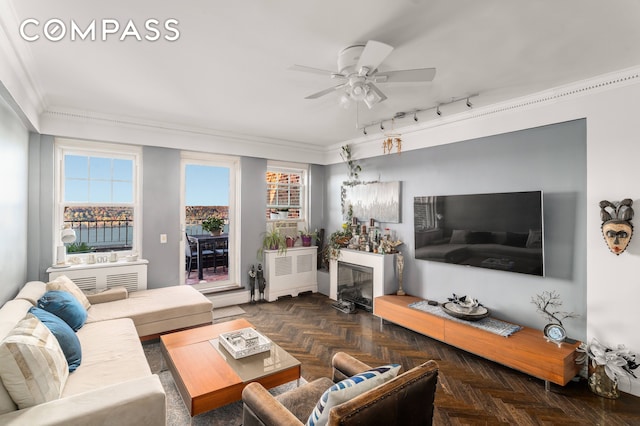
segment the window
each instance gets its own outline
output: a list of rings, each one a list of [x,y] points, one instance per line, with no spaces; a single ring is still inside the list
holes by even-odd
[[[269,220],[285,220],[306,221],[306,168],[294,167],[290,167],[269,163],[266,174],[267,191],[266,210],[266,218]]]
[[[138,251],[140,236],[140,221],[138,204],[139,166],[140,149],[135,147],[64,140],[56,140],[56,178],[57,182],[55,234],[54,241],[60,244],[59,230],[65,227],[70,227],[76,232],[76,242],[67,243],[67,252],[72,255],[81,255],[91,252],[120,251]]]

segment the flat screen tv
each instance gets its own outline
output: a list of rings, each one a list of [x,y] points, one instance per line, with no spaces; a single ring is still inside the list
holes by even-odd
[[[544,276],[543,207],[542,191],[519,192],[457,195],[419,196],[414,199],[415,258],[426,260]]]

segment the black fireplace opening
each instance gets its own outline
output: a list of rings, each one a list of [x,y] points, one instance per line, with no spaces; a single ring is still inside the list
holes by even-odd
[[[339,301],[350,302],[354,304],[356,308],[362,309],[368,312],[372,312],[373,308],[373,268],[339,261],[338,266],[337,296]]]

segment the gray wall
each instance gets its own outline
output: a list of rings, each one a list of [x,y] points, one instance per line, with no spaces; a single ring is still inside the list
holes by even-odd
[[[176,285],[179,281],[180,249],[180,243],[182,236],[180,225],[180,166],[181,162],[179,150],[153,147],[144,147],[142,155],[142,174],[143,178],[142,201],[143,218],[142,223],[142,256],[149,261],[147,276],[148,288],[158,288]],[[160,244],[160,234],[167,234],[167,243]]]
[[[0,284],[0,305],[5,301],[12,298],[25,283],[27,276],[28,197],[29,190],[28,183],[28,145],[29,137],[28,132],[7,102],[0,95],[0,162],[0,180],[2,184],[0,191],[0,243],[0,270],[2,274],[2,280]]]
[[[142,255],[149,261],[148,276],[148,288],[158,288],[179,284],[180,270],[184,264],[179,242],[182,237],[179,206],[181,193],[180,182],[180,150],[145,146],[142,155],[142,177],[143,181],[142,204],[143,225],[142,230]],[[29,280],[48,280],[46,270],[53,260],[52,245],[53,232],[54,182],[53,158],[54,137],[45,135],[31,134],[31,151],[29,167],[30,179],[29,236]],[[265,206],[266,183],[264,178],[267,166],[267,159],[242,157],[240,163],[241,196],[239,205],[241,217],[241,224],[239,245],[240,255],[240,267],[239,278],[242,284],[247,285],[249,266],[257,263],[257,251],[260,245],[261,235],[266,229]],[[324,166],[311,166],[310,181],[314,183],[311,192],[311,228],[321,227],[323,215]],[[24,202],[24,226],[16,231],[22,238],[27,221],[26,201]],[[22,286],[27,278],[19,278],[13,290]],[[159,236],[167,233],[167,244],[161,244]],[[25,244],[20,250],[26,251],[27,243],[22,239],[19,244]],[[12,251],[14,246],[7,245],[6,252]],[[26,254],[22,254],[19,259],[27,259]],[[26,158],[23,173],[27,172]],[[26,135],[24,147],[26,157]],[[14,261],[13,266],[21,265]]]
[[[530,299],[545,290],[554,290],[560,293],[564,310],[579,313],[581,318],[564,321],[570,337],[581,339],[586,338],[586,238],[579,230],[586,228],[586,120],[568,122],[397,154],[375,157],[360,161],[363,171],[360,176],[363,181],[401,181],[401,223],[384,225],[396,231],[399,238],[406,243],[399,248],[405,256],[404,287],[408,294],[443,301],[453,293],[476,297],[498,317],[531,327],[542,328],[547,322],[536,311]],[[414,259],[413,224],[413,197],[419,196],[518,191],[539,190],[544,191],[545,260],[546,276],[542,277],[432,262]],[[339,229],[342,219],[340,208],[340,184],[346,177],[344,164],[336,164],[326,169],[327,191],[325,213],[327,220],[327,234]]]

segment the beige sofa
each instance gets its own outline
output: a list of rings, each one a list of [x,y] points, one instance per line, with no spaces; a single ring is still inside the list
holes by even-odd
[[[76,333],[82,349],[82,361],[80,366],[69,375],[58,399],[21,409],[17,407],[0,380],[0,425],[162,425],[166,423],[166,407],[164,390],[157,375],[151,373],[140,339],[147,338],[173,330],[212,323],[212,304],[207,298],[191,287],[177,286],[129,293],[123,288],[113,289],[100,294],[87,296],[91,304],[87,311],[87,322]],[[0,310],[0,342],[4,339],[25,316],[29,310],[46,291],[46,283],[37,281],[27,283],[15,298],[5,303]]]

